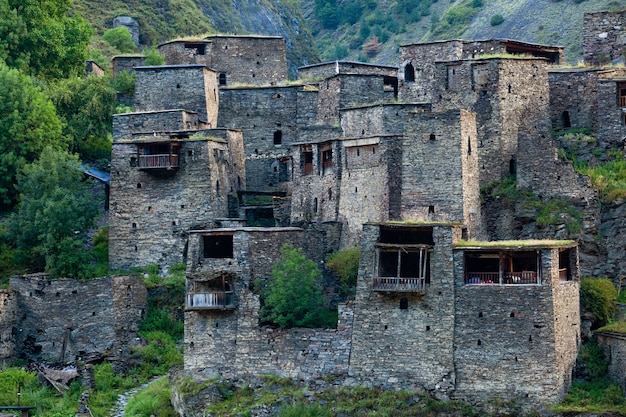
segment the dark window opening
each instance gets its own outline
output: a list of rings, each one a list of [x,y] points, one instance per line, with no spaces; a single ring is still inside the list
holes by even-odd
[[[278,130],[274,132],[273,137],[273,141],[274,145],[278,145],[282,144],[282,131],[280,130]]]
[[[316,198],[314,198],[313,205],[313,212],[316,213],[317,213],[318,209],[318,199]]]
[[[568,111],[563,111],[562,116],[563,127],[566,128],[570,128],[571,126],[570,116]]]
[[[512,175],[516,175],[516,160],[515,158],[511,158],[509,162],[509,174]]]
[[[618,98],[619,102],[619,106],[623,108],[626,107],[626,84],[624,83],[620,83],[619,85],[618,83],[619,96]]]
[[[539,279],[538,275],[539,257],[537,252],[532,250],[524,251],[496,251],[483,250],[479,251],[465,251],[465,284],[539,284]]]
[[[329,173],[332,169],[333,165],[332,164],[332,151],[331,149],[327,149],[322,151],[322,173],[324,174]]]
[[[432,141],[436,140],[436,138],[435,134],[431,133],[429,137],[429,140],[434,140]]]
[[[471,138],[468,138],[467,147],[468,145],[468,152],[467,150],[468,155],[471,155],[472,151],[471,146]]]
[[[433,205],[429,205],[428,208],[428,214],[434,214],[435,212],[435,207]]]
[[[415,80],[415,71],[413,65],[409,63],[405,66],[404,71],[404,77],[406,82],[414,82]]]
[[[203,254],[204,258],[233,258],[233,235],[208,235],[203,237]]]
[[[303,163],[303,167],[304,175],[311,175],[313,172],[313,152],[311,151],[306,151],[302,153]]]
[[[401,244],[417,244],[434,245],[433,234],[432,228],[420,228],[405,230],[401,230],[404,228],[382,227],[380,233],[380,243]]]
[[[225,86],[227,84],[226,75],[227,74],[221,73],[219,75],[218,81],[220,86]]]
[[[406,298],[401,298],[399,308],[402,310],[407,310],[408,308],[408,299]]]
[[[195,54],[198,55],[205,55],[206,51],[206,45],[202,43],[201,44],[191,43],[185,43],[184,47],[187,49],[195,49]]]
[[[559,252],[559,279],[563,281],[570,281],[573,279],[572,274],[572,269],[570,266],[572,251],[571,249],[564,249]]]
[[[142,188],[142,184],[141,183],[137,183],[137,187],[138,189]]]

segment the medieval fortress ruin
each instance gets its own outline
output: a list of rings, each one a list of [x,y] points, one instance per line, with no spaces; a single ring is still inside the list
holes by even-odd
[[[170,41],[158,47],[168,64],[142,67],[140,57],[117,57],[114,68],[136,72],[135,112],[114,115],[110,194],[110,268],[115,270],[157,264],[163,271],[180,262],[187,263],[184,369],[232,377],[269,373],[306,380],[324,375],[341,376],[346,383],[429,391],[441,398],[458,398],[481,403],[497,398],[531,406],[561,400],[570,385],[576,356],[581,342],[579,296],[579,248],[574,240],[504,241],[513,235],[504,218],[495,228],[482,211],[480,187],[514,176],[519,189],[530,190],[542,199],[563,198],[592,213],[595,193],[587,179],[574,171],[571,163],[560,158],[552,138],[553,129],[590,128],[603,146],[623,149],[626,136],[626,71],[622,69],[557,69],[563,58],[563,48],[502,39],[478,41],[455,40],[401,45],[398,67],[341,61],[299,67],[299,81],[288,81],[285,41],[279,37],[214,35],[203,39]],[[284,243],[291,243],[318,263],[340,248],[360,246],[361,258],[355,301],[340,304],[338,328],[280,330],[259,326],[260,299],[252,283],[269,275]],[[103,319],[92,304],[85,319],[118,329],[114,341],[132,340],[132,329],[118,323],[144,313],[145,296],[130,276],[100,283],[114,298],[113,313]],[[589,63],[619,59],[624,45],[625,12],[586,15],[585,60]],[[60,346],[47,346],[42,340],[63,340],[63,355],[89,355],[89,328],[42,326],[45,330],[18,336],[54,357]],[[38,309],[46,296],[70,301],[77,294],[48,281],[34,277],[11,280],[20,290],[5,299],[18,298],[21,309]],[[1,351],[6,358],[16,338],[7,331],[21,321],[16,309],[0,311]]]

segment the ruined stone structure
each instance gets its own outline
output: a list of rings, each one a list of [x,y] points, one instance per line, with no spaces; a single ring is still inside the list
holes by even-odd
[[[14,293],[5,299],[9,303],[15,300],[18,307],[1,312],[0,323],[12,322],[12,330],[19,350],[15,356],[32,360],[49,360],[61,362],[73,362],[79,359],[88,360],[108,356],[111,361],[122,361],[130,355],[129,348],[137,343],[139,325],[145,314],[147,306],[146,289],[140,277],[120,276],[100,278],[87,281],[65,280],[51,280],[44,274],[11,277],[10,286]],[[15,314],[16,310],[20,312],[19,317],[7,320],[5,314]]]
[[[599,345],[603,347],[606,358],[608,362],[608,376],[614,381],[618,382],[623,392],[626,391],[626,338],[623,334],[611,332],[596,332]]]
[[[589,182],[558,156],[552,140],[552,128],[609,126],[601,140],[617,144],[624,136],[622,130],[619,71],[550,71],[548,64],[561,62],[564,49],[507,40],[439,42],[401,46],[400,68],[343,61],[306,66],[299,71],[303,81],[287,84],[283,42],[278,38],[219,36],[196,41],[173,41],[159,46],[169,65],[137,68],[136,112],[115,116],[111,180],[110,263],[117,268],[156,264],[163,270],[177,262],[187,263],[187,292],[185,318],[185,369],[217,372],[228,377],[265,373],[308,379],[327,374],[349,374],[356,382],[392,388],[425,389],[442,398],[462,398],[477,403],[499,398],[530,406],[560,399],[569,386],[580,339],[578,295],[578,249],[574,241],[496,243],[481,208],[480,187],[515,175],[518,188],[531,191],[541,199],[561,198],[585,208],[596,198]],[[340,305],[338,329],[285,331],[259,326],[260,301],[254,283],[267,277],[283,243],[291,243],[319,263],[339,247],[360,246],[362,251],[356,302]]]
[[[624,49],[626,46],[626,36],[624,30],[626,26],[626,11],[622,11],[610,12],[605,11],[594,13],[585,13],[583,23],[583,54],[585,62],[593,64],[604,64],[616,61],[620,62],[624,62]]]

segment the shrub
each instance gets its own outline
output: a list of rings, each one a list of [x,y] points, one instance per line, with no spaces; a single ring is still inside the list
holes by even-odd
[[[331,254],[327,260],[327,267],[339,276],[341,284],[341,291],[343,294],[347,294],[356,287],[360,255],[360,248],[347,248]]]
[[[112,85],[118,93],[134,95],[135,87],[135,74],[125,70],[119,72],[112,82]]]
[[[286,243],[281,249],[281,257],[273,266],[270,280],[265,286],[260,282],[256,282],[260,290],[263,303],[260,314],[261,320],[279,325],[281,328],[302,327],[331,327],[335,325],[328,322],[328,316],[323,305],[322,288],[322,275],[315,262],[305,257],[301,249],[297,249]]]
[[[143,64],[147,66],[154,66],[165,65],[165,59],[154,46],[145,50],[144,49],[144,54],[145,58]]]
[[[580,294],[583,307],[594,314],[598,321],[604,323],[608,323],[612,321],[616,313],[616,308],[614,304],[617,298],[617,291],[612,281],[607,278],[596,278],[586,277],[581,280]]]
[[[496,26],[502,24],[504,21],[504,17],[500,14],[496,14],[492,16],[490,22],[491,26]]]
[[[126,27],[120,26],[105,31],[102,36],[105,41],[116,48],[123,53],[131,53],[135,51],[136,47],[133,41],[130,33]]]

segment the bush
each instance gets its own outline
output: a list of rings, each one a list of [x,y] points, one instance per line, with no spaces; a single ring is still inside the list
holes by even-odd
[[[165,59],[158,51],[154,46],[145,50],[144,51],[145,58],[143,65],[150,66],[154,66],[165,65]]]
[[[352,293],[356,286],[360,256],[360,248],[347,248],[331,254],[327,260],[327,267],[339,276],[341,284],[341,293],[345,295]]]
[[[617,298],[617,290],[612,281],[607,278],[596,278],[586,277],[581,280],[580,292],[582,304],[584,309],[593,313],[597,320],[603,323],[610,323],[613,319],[616,313],[615,302]]]
[[[281,328],[304,327],[334,327],[336,323],[329,323],[328,315],[323,305],[322,286],[322,275],[315,262],[305,257],[301,249],[297,249],[286,243],[281,249],[281,257],[273,266],[270,280],[264,285],[260,282],[256,283],[260,291],[263,304],[260,312],[261,320],[279,325]]]
[[[116,77],[112,81],[112,85],[115,90],[119,93],[132,95],[135,91],[135,74],[125,70],[118,73]]]
[[[116,48],[123,53],[131,53],[135,51],[136,47],[132,39],[132,37],[127,28],[122,26],[107,30],[103,33],[102,38],[108,43]]]
[[[504,18],[503,16],[499,14],[496,14],[492,16],[490,22],[491,26],[496,26],[501,24],[504,22]]]

